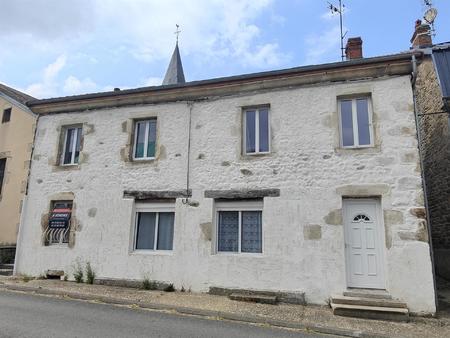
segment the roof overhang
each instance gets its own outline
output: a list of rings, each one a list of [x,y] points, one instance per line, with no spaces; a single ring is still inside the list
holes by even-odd
[[[35,112],[42,114],[48,114],[91,110],[108,108],[169,102],[200,100],[215,97],[226,96],[258,91],[271,90],[286,87],[293,87],[359,80],[364,80],[389,76],[399,76],[411,74],[412,70],[411,58],[413,54],[418,58],[422,57],[422,52],[412,52],[380,57],[358,59],[349,61],[301,67],[221,78],[190,82],[184,84],[164,86],[148,87],[118,91],[73,96],[32,101],[27,104]]]

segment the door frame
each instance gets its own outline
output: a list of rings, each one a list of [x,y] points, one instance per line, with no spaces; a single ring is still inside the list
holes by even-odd
[[[351,197],[347,198],[343,197],[342,200],[343,224],[344,230],[344,250],[346,274],[346,284],[347,288],[383,290],[387,290],[387,282],[386,278],[387,274],[386,269],[387,266],[386,261],[386,254],[385,250],[386,244],[384,219],[382,212],[382,202],[380,197],[365,197],[357,198]],[[380,281],[381,283],[379,288],[375,288],[364,286],[359,286],[351,285],[351,272],[349,268],[349,264],[350,260],[347,239],[349,238],[348,227],[346,224],[347,220],[347,212],[346,205],[347,203],[360,204],[369,203],[375,203],[375,221],[379,230],[377,233],[377,239],[379,244],[378,255],[379,253],[381,267],[380,272]]]

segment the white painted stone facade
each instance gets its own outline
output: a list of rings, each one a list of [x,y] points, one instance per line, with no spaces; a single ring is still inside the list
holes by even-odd
[[[189,103],[183,102],[40,116],[29,185],[29,192],[20,233],[16,272],[37,275],[48,269],[60,269],[70,273],[77,258],[91,262],[99,278],[142,279],[147,276],[155,280],[173,282],[176,288],[183,286],[194,291],[207,291],[210,286],[271,290],[304,291],[308,303],[324,304],[331,295],[340,293],[346,289],[343,224],[339,217],[342,206],[342,195],[380,195],[385,217],[386,236],[385,259],[387,289],[392,296],[406,302],[412,312],[435,312],[432,272],[428,241],[399,235],[419,232],[422,221],[411,214],[410,208],[423,207],[423,202],[411,87],[408,75],[361,82],[330,84],[241,95],[194,102],[192,108],[190,187],[198,206],[187,206],[177,199],[173,251],[169,253],[135,253],[131,251],[133,226],[133,199],[123,199],[123,190],[184,190],[186,185],[189,114]],[[280,188],[280,197],[265,198],[263,213],[263,254],[216,254],[214,234],[214,200],[204,197],[204,190],[257,189]],[[363,150],[344,150],[339,148],[337,96],[370,93],[372,97],[376,142],[375,148]],[[73,192],[76,206],[75,216],[79,224],[73,248],[41,245],[41,217],[48,212],[50,199],[61,192]],[[270,104],[272,154],[256,157],[242,156],[241,141],[242,106]],[[128,133],[122,127],[127,120],[157,115],[159,157],[155,162],[138,164],[124,161],[120,151],[127,145]],[[61,125],[84,123],[94,127],[84,134],[83,163],[75,170],[55,170],[52,164],[55,160]],[[311,224],[316,233],[309,239]]]

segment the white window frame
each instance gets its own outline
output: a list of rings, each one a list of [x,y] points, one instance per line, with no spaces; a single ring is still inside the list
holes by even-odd
[[[271,115],[269,106],[262,106],[260,107],[249,107],[244,109],[243,118],[243,153],[246,155],[250,155],[269,154],[271,151]],[[267,109],[268,113],[268,151],[260,151],[259,146],[260,137],[259,130],[259,115],[261,109]],[[247,124],[247,120],[246,116],[248,111],[255,111],[255,152],[247,152],[247,130],[246,126]]]
[[[349,149],[362,148],[367,148],[374,147],[373,122],[372,101],[370,96],[354,96],[356,97],[342,98],[338,98],[339,123],[340,131],[340,144],[341,148]],[[368,103],[368,112],[369,130],[370,144],[366,145],[359,145],[359,134],[357,116],[357,108],[356,101],[359,99],[366,99]],[[342,124],[341,103],[343,101],[352,101],[352,108],[353,138],[354,144],[351,146],[343,146],[343,128]]]
[[[80,164],[78,163],[80,162],[75,162],[75,157],[76,147],[78,140],[78,129],[81,129],[81,137],[82,135],[83,130],[82,126],[65,126],[64,129],[65,137],[64,135],[63,152],[61,153],[60,164],[60,165],[65,166],[72,166]],[[76,131],[74,134],[74,139],[72,151],[72,154],[70,162],[65,164],[64,161],[66,150],[67,141],[68,135],[68,131],[72,129],[75,129]],[[81,142],[80,144],[80,154],[81,152]]]
[[[155,121],[156,123],[156,134],[158,129],[158,124],[156,116],[151,118],[140,120],[135,120],[134,135],[133,157],[132,155],[133,161],[151,160],[155,159],[156,155],[156,143],[157,135],[155,135],[155,155],[151,157],[147,157],[148,149],[148,143],[150,128],[149,129],[150,123],[150,121]],[[144,156],[142,157],[136,157],[136,152],[138,133],[138,125],[141,123],[145,123],[145,129],[144,150]]]
[[[263,200],[259,201],[225,201],[215,202],[215,253],[219,255],[246,255],[253,256],[251,255],[259,256],[263,255],[264,251],[264,223]],[[262,213],[261,236],[261,253],[251,252],[241,252],[242,238],[242,212],[246,211],[259,211]],[[239,212],[238,223],[238,251],[233,252],[229,251],[219,251],[219,211],[230,211]]]
[[[135,204],[134,210],[133,223],[133,237],[131,251],[134,253],[170,253],[174,252],[175,248],[175,229],[176,219],[175,206],[175,202],[171,203],[167,202],[159,203],[147,203],[141,202]],[[153,249],[136,249],[137,240],[138,220],[138,214],[143,212],[156,213],[154,238]],[[167,250],[157,249],[157,242],[159,227],[159,213],[163,212],[170,212],[174,213],[174,233],[173,237],[172,250]]]

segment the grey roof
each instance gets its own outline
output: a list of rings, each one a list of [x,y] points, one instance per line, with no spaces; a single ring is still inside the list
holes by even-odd
[[[162,85],[172,85],[185,83],[185,79],[182,64],[181,57],[179,52],[178,43],[176,43],[175,49],[173,53],[167,70],[163,81]]]
[[[436,48],[433,48],[433,59],[437,74],[441,89],[442,95],[444,98],[449,99],[450,97],[450,45],[445,46],[440,46]]]
[[[37,99],[33,97],[17,90],[0,83],[0,92],[1,92],[9,97],[22,104],[26,106],[27,102],[36,100]]]
[[[37,99],[27,104],[32,107],[44,104],[60,103],[65,102],[71,102],[90,99],[108,98],[141,93],[154,93],[162,91],[167,91],[179,88],[185,89],[209,85],[219,85],[229,83],[269,79],[274,77],[315,72],[325,72],[337,69],[344,69],[362,65],[368,65],[382,63],[388,63],[401,60],[410,60],[412,55],[422,55],[421,51],[411,51],[403,53],[367,58],[355,59],[347,61],[296,67],[286,69],[266,71],[260,72],[201,80],[169,85],[154,86],[137,88],[115,91],[101,92],[77,95],[44,99]]]

